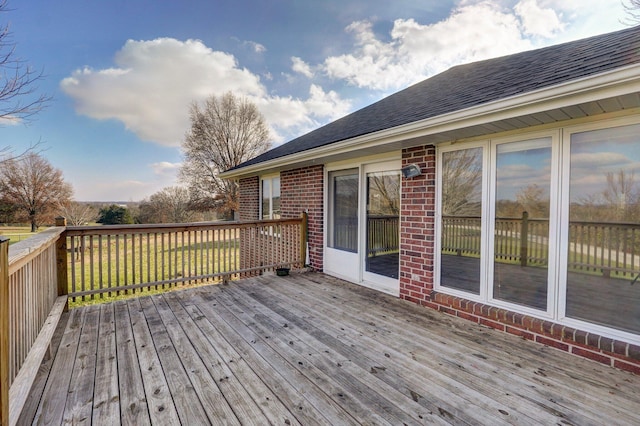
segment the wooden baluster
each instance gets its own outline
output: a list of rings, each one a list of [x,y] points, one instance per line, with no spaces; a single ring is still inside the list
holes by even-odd
[[[0,426],[5,426],[9,424],[9,389],[10,385],[9,370],[9,335],[10,331],[9,294],[8,254],[9,239],[0,235]]]

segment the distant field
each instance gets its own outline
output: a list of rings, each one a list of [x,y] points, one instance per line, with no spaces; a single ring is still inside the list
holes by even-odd
[[[30,231],[30,226],[16,226],[10,225],[8,226],[0,224],[0,235],[10,238],[10,243],[15,243],[23,240],[28,238],[33,235]],[[41,227],[40,230],[46,229],[47,228]]]

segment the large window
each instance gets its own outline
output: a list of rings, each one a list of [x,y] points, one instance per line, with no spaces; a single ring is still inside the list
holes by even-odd
[[[640,125],[625,126],[574,133],[570,134],[569,163],[568,238],[566,242],[566,316],[634,333],[640,334],[640,232]]]
[[[278,219],[281,217],[280,206],[280,177],[270,177],[268,178],[263,178],[261,182],[261,216],[263,220],[272,219]]]
[[[487,141],[473,145],[454,145],[439,149],[438,165],[439,233],[436,288],[441,291],[604,334],[640,340],[640,124],[623,125],[610,122],[566,129],[536,136]]]

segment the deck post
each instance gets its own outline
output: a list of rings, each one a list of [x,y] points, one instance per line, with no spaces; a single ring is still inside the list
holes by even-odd
[[[63,296],[68,294],[68,268],[67,263],[68,263],[67,242],[67,233],[63,232],[58,238],[56,245],[56,259],[57,281],[57,292],[58,296]],[[66,226],[66,219],[62,218],[56,218],[56,226]],[[64,308],[65,313],[68,309],[68,301]],[[57,219],[63,219],[59,223]]]
[[[520,234],[520,262],[521,266],[526,267],[528,262],[528,212],[524,211],[522,214],[522,218]]]
[[[9,374],[9,336],[10,332],[9,297],[9,274],[8,255],[9,239],[5,237],[0,236],[0,426],[5,426],[9,425],[9,389],[10,385]]]
[[[306,263],[307,250],[308,230],[308,212],[302,212],[301,216],[300,233],[300,264],[301,268],[304,268]]]

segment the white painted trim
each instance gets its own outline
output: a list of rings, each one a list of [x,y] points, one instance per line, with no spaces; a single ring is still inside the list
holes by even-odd
[[[438,146],[436,150],[436,209],[434,287],[435,291],[505,309],[540,319],[551,321],[605,337],[640,345],[640,333],[636,334],[577,319],[566,317],[566,288],[569,212],[570,155],[570,140],[571,134],[587,131],[598,130],[636,124],[640,124],[640,115],[613,118],[542,131],[523,133],[511,136],[464,144],[464,147],[454,145]],[[491,298],[487,292],[488,288],[493,283],[489,281],[491,271],[481,272],[481,290],[479,295],[441,286],[440,281],[442,216],[441,212],[442,192],[442,153],[485,145],[484,158],[491,157],[490,165],[484,162],[483,181],[483,228],[487,228],[484,218],[493,217],[494,213],[492,199],[486,192],[494,191],[484,180],[484,175],[496,173],[491,169],[495,164],[495,148],[497,144],[538,138],[539,137],[552,137],[552,157],[551,161],[552,187],[550,213],[550,238],[549,259],[556,259],[553,266],[550,261],[548,278],[553,281],[548,290],[548,297],[555,297],[554,306],[548,301],[548,309],[546,313],[541,311]],[[492,254],[487,251],[488,244],[486,238],[480,240],[485,253]],[[491,263],[491,256],[481,259],[481,265]],[[495,175],[488,181],[495,185]],[[491,206],[490,216],[484,209]]]
[[[432,135],[439,133],[545,111],[636,92],[640,92],[640,64],[634,64],[599,74],[585,77],[560,84],[489,102],[476,106],[364,135],[255,164],[234,170],[223,172],[219,176],[226,179],[237,178],[247,175],[256,174],[265,169],[282,168],[296,163],[313,162],[322,157],[366,149],[404,140]]]

